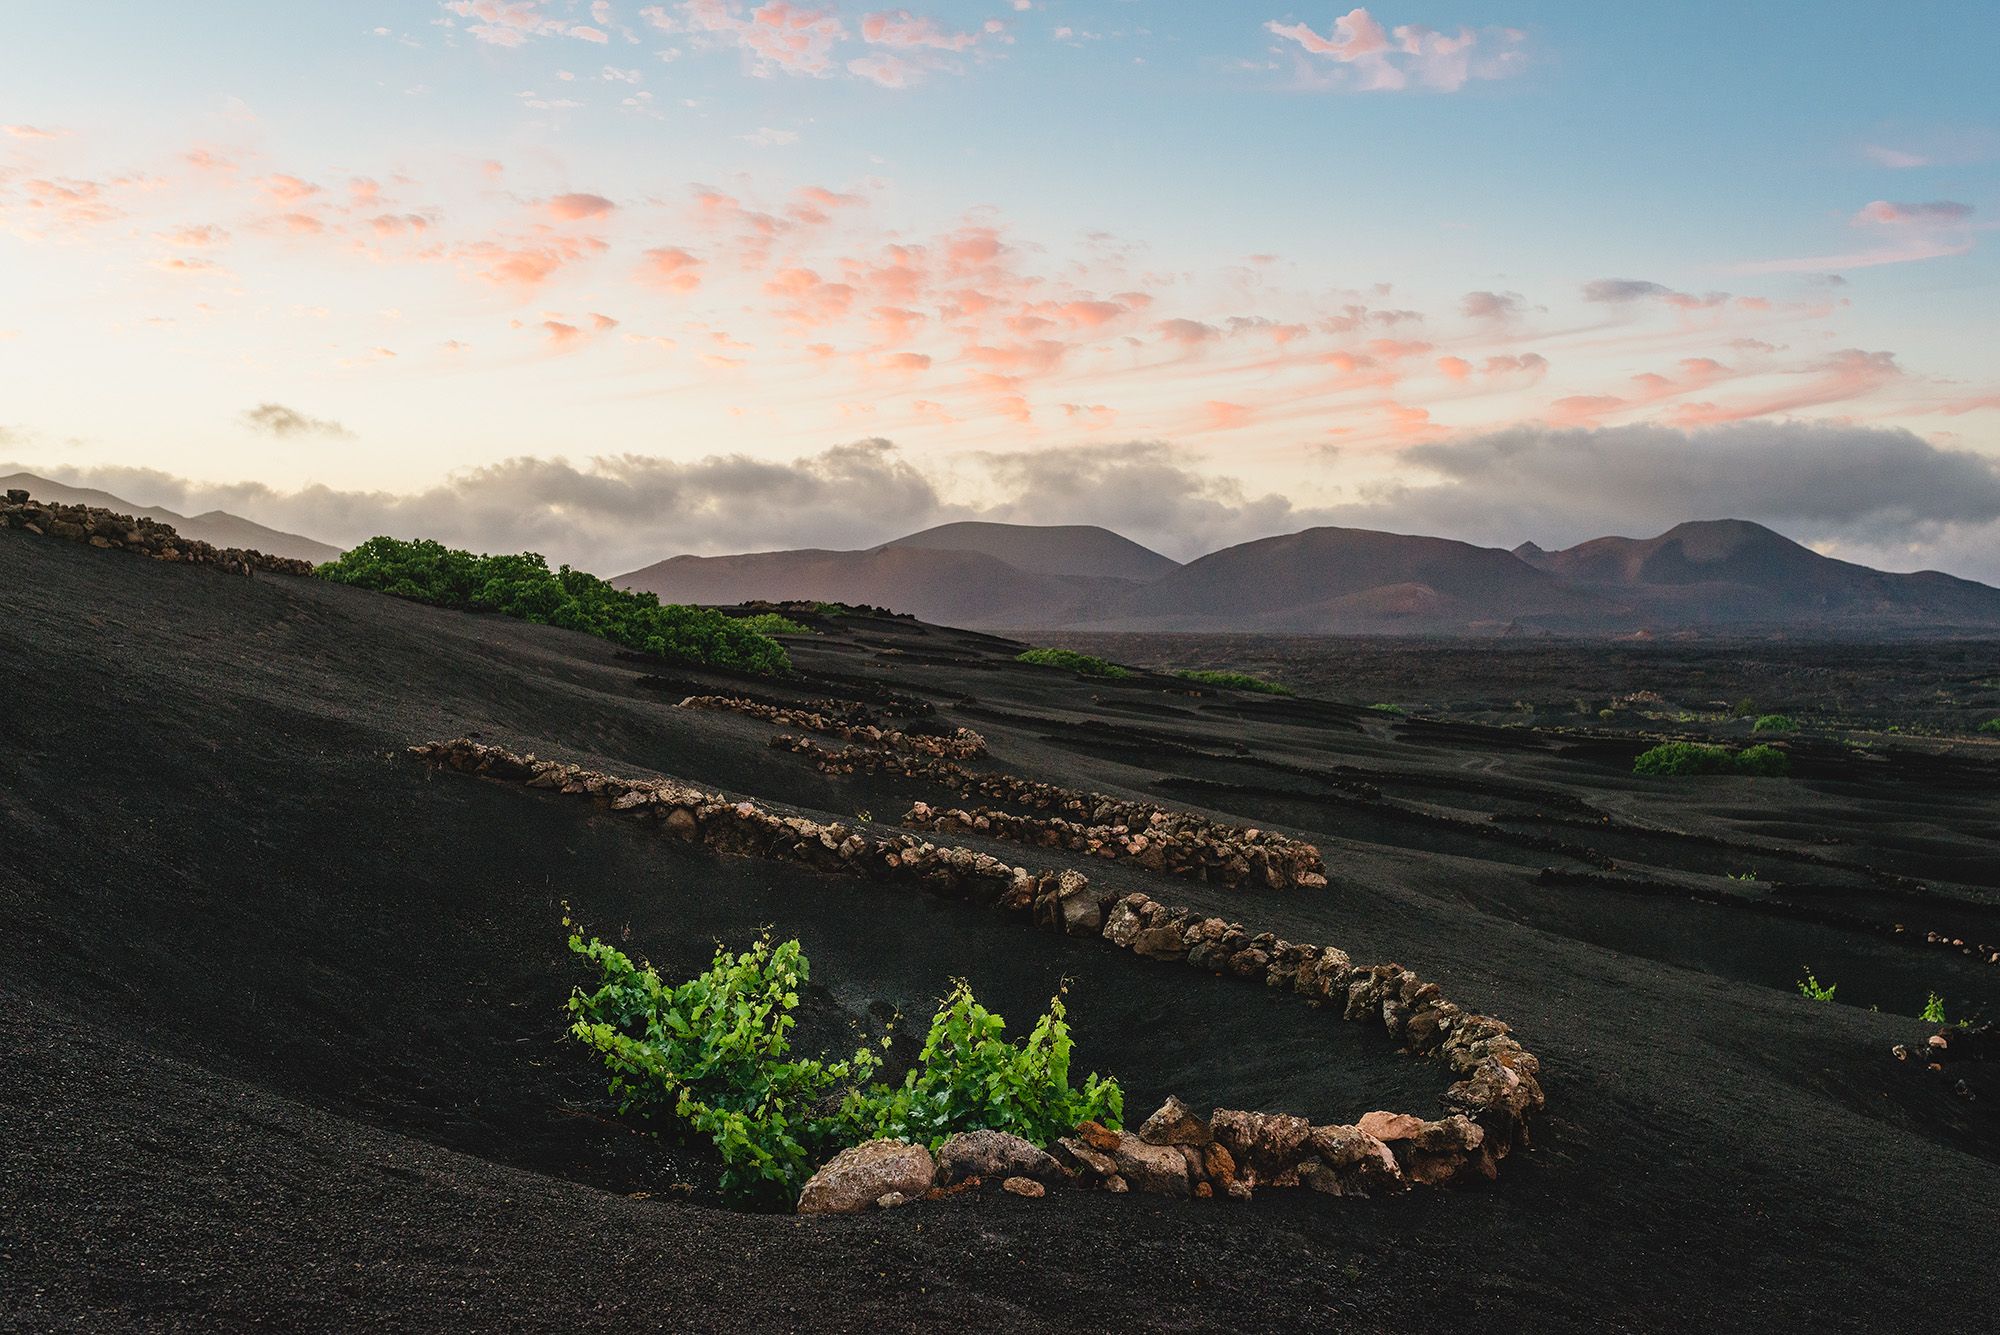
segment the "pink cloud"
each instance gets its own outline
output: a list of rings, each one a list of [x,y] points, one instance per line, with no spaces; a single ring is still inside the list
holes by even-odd
[[[645,251],[638,275],[641,281],[679,293],[692,292],[701,286],[704,262],[684,249],[676,247],[659,247]]]
[[[1502,78],[1520,69],[1525,34],[1510,28],[1487,29],[1481,34],[1463,26],[1452,35],[1418,24],[1401,25],[1388,33],[1366,8],[1358,7],[1337,18],[1325,36],[1303,23],[1266,22],[1264,30],[1299,47],[1307,56],[1338,65],[1332,77],[1320,77],[1316,86],[1349,88],[1364,91],[1400,91],[1415,85],[1443,92],[1456,92],[1471,80]]]
[[[1918,203],[1896,202],[1876,200],[1864,206],[1851,220],[1854,224],[1921,225],[1956,224],[1969,220],[1974,212],[1973,207],[1963,203],[1943,200]]]
[[[867,43],[910,48],[926,48],[943,51],[962,52],[976,45],[980,34],[947,31],[933,18],[916,16],[906,9],[868,13],[861,22],[862,37]]]
[[[10,124],[0,128],[8,137],[25,140],[44,140],[62,137],[67,131],[46,128],[24,124]]]
[[[1239,428],[1250,424],[1255,416],[1255,409],[1243,404],[1219,400],[1208,400],[1202,406],[1201,430],[1226,430]]]
[[[292,175],[278,174],[264,178],[260,184],[264,193],[274,204],[292,204],[322,193],[322,187]]]
[[[607,215],[617,207],[610,199],[597,194],[580,192],[557,195],[546,201],[546,209],[556,218],[563,221],[574,221]]]
[[[1167,340],[1189,348],[1210,342],[1220,337],[1222,331],[1215,326],[1204,322],[1183,318],[1174,318],[1162,322],[1156,327],[1161,336]]]
[[[1460,381],[1468,380],[1473,371],[1473,366],[1471,362],[1463,358],[1455,356],[1445,356],[1437,359],[1436,366],[1439,371],[1448,378]]]

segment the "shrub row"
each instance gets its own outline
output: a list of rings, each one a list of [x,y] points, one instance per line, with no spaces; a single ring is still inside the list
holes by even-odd
[[[1790,759],[1784,750],[1765,744],[1754,745],[1737,752],[1718,745],[1677,741],[1660,744],[1639,755],[1633,762],[1633,773],[1650,776],[1679,776],[1729,774],[1775,777],[1789,773]]]
[[[679,605],[662,605],[655,595],[621,590],[593,575],[563,566],[552,572],[540,554],[479,555],[430,540],[406,541],[376,536],[317,569],[317,574],[332,581],[446,607],[492,611],[527,621],[595,634],[634,650],[703,664],[766,673],[789,672],[789,655],[774,639],[716,611]]]
[[[1016,662],[1071,670],[1085,676],[1113,679],[1130,678],[1133,674],[1129,669],[1100,658],[1067,650],[1051,648],[1032,648],[1017,655]]]

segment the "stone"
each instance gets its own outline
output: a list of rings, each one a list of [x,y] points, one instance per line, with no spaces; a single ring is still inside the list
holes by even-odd
[[[1382,1141],[1389,1142],[1407,1139],[1420,1133],[1425,1125],[1424,1120],[1411,1114],[1383,1111],[1374,1111],[1363,1116],[1356,1125],[1361,1131]]]
[[[1188,1166],[1178,1147],[1151,1145],[1128,1133],[1121,1133],[1118,1148],[1113,1154],[1120,1177],[1134,1190],[1141,1193],[1186,1197],[1190,1190]]]
[[[1102,905],[1097,892],[1092,890],[1086,877],[1070,869],[1061,873],[1056,890],[1058,914],[1063,933],[1072,936],[1094,936],[1100,933],[1104,918]]]
[[[899,1191],[887,1192],[878,1198],[875,1203],[878,1209],[891,1209],[911,1203],[912,1198]]]
[[[1105,1190],[1114,1194],[1125,1194],[1131,1190],[1129,1183],[1121,1176],[1115,1174],[1105,1179],[1104,1184]]]
[[[1040,1182],[1026,1176],[1011,1176],[1002,1181],[1002,1189],[1010,1194],[1031,1199],[1042,1198],[1046,1193],[1046,1187]]]
[[[802,1214],[853,1213],[865,1210],[886,1195],[899,1193],[907,1197],[920,1196],[931,1188],[936,1169],[929,1151],[922,1147],[893,1139],[875,1139],[842,1151],[813,1175],[802,1191],[797,1209]]]
[[[946,1184],[968,1177],[1030,1178],[1042,1183],[1062,1180],[1062,1168],[1053,1156],[1020,1137],[993,1129],[954,1134],[935,1151],[940,1180]]]
[[[1116,1174],[1116,1162],[1110,1155],[1096,1149],[1075,1137],[1061,1138],[1050,1147],[1050,1153],[1064,1168],[1080,1176],[1106,1178]]]
[[[1120,901],[1113,909],[1106,922],[1102,932],[1105,939],[1122,948],[1131,948],[1138,935],[1145,930],[1143,920],[1128,902]]]
[[[1275,1114],[1217,1109],[1210,1119],[1211,1135],[1229,1150],[1239,1166],[1255,1169],[1263,1176],[1272,1176],[1292,1167],[1296,1162],[1311,1133],[1311,1125],[1305,1118],[1289,1114]]]
[[[1112,1130],[1095,1121],[1087,1120],[1077,1126],[1075,1138],[1103,1153],[1115,1153],[1121,1142],[1123,1133]]]
[[[1202,1167],[1203,1176],[1209,1181],[1226,1188],[1237,1180],[1238,1174],[1236,1161],[1228,1149],[1219,1143],[1212,1142],[1202,1147],[1203,1162]]]
[[[1153,1145],[1178,1145],[1197,1146],[1207,1143],[1211,1138],[1209,1129],[1178,1097],[1170,1095],[1165,1103],[1147,1119],[1138,1132],[1139,1138]]]
[[[1309,1142],[1320,1168],[1310,1173],[1301,1171],[1301,1180],[1314,1189],[1337,1195],[1360,1196],[1402,1189],[1406,1183],[1396,1155],[1385,1142],[1355,1125],[1334,1125],[1313,1128]]]
[[[1135,954],[1145,958],[1167,960],[1181,959],[1187,955],[1188,949],[1181,930],[1177,924],[1169,922],[1139,931],[1132,941],[1131,948]]]
[[[692,840],[697,835],[697,821],[692,811],[684,807],[674,807],[667,815],[664,822],[666,830],[680,838]]]

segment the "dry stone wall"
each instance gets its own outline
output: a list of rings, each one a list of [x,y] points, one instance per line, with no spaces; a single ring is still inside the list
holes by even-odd
[[[1027,818],[989,807],[939,811],[919,802],[903,820],[912,827],[969,833],[1107,858],[1129,858],[1154,871],[1232,885],[1261,884],[1274,889],[1325,888],[1327,881],[1320,852],[1316,845],[1272,831],[1234,826],[1189,813],[1097,793],[1069,789],[1004,773],[976,772],[949,761],[893,754],[860,746],[831,752],[808,739],[780,734],[771,745],[805,755],[825,773],[890,773],[932,781],[965,798],[981,797],[1053,815]]]
[[[12,489],[0,501],[0,526],[86,544],[97,548],[123,550],[161,561],[211,566],[246,577],[254,571],[309,576],[314,568],[310,562],[242,549],[225,549],[180,535],[171,525],[147,518],[124,515],[99,507],[34,501],[26,490]]]
[[[1097,938],[1146,958],[1232,976],[1335,1009],[1348,1019],[1378,1022],[1411,1053],[1439,1060],[1456,1079],[1441,1097],[1447,1115],[1431,1121],[1405,1113],[1373,1112],[1352,1123],[1318,1127],[1290,1115],[1217,1110],[1205,1124],[1165,1109],[1135,1134],[1086,1124],[1050,1150],[1075,1182],[1111,1189],[1198,1196],[1246,1196],[1258,1186],[1305,1186],[1339,1195],[1359,1195],[1494,1176],[1499,1162],[1528,1142],[1529,1121],[1544,1105],[1538,1062],[1498,1019],[1467,1011],[1400,964],[1357,964],[1334,946],[1291,942],[1229,921],[1098,888],[1074,868],[1036,872],[963,847],[942,847],[906,832],[878,833],[777,813],[673,780],[621,778],[460,738],[413,746],[411,755],[432,766],[583,798],[626,817],[655,823],[666,835],[722,852],[796,862],[814,870],[919,886],[928,891],[1031,915],[1035,924],[1072,937]]]
[[[851,721],[860,706],[844,706],[839,702],[825,702],[822,708],[790,708],[732,696],[690,696],[681,701],[679,708],[730,711],[783,726],[800,728],[896,753],[944,759],[970,759],[986,754],[986,743],[979,733],[961,726],[948,735],[913,733],[879,727],[871,723]]]

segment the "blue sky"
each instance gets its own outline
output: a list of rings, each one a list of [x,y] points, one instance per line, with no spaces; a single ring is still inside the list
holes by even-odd
[[[1469,507],[1463,449],[1535,450],[1612,479],[1666,436],[1685,441],[1676,504],[1739,507],[1827,550],[1891,564],[1978,563],[1995,532],[1964,497],[1995,456],[2000,384],[1991,356],[2000,103],[1989,90],[2000,8],[1980,3],[1623,5],[1415,0],[1367,7],[1038,1],[893,7],[609,0],[13,7],[0,83],[0,453],[43,471],[118,480],[142,502],[221,498],[343,541],[395,516],[498,545],[533,539],[601,564],[664,551],[887,537],[853,517],[855,492],[904,497],[876,526],[963,512],[1103,518],[1178,554],[1317,520],[1458,528],[1469,539],[1563,541],[1664,516],[1606,483],[1587,512],[1528,493]],[[1828,485],[1746,491],[1760,445],[1804,430]],[[1875,507],[1815,503],[1873,469],[1899,481]],[[552,509],[515,495],[524,479],[577,491]],[[714,492],[734,459],[757,493]],[[1152,478],[1159,503],[1132,509],[1132,478]]]

